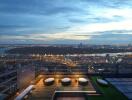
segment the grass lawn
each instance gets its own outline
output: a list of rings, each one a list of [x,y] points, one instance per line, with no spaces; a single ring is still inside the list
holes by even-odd
[[[104,95],[98,96],[88,96],[87,99],[90,100],[128,100],[126,97],[113,86],[111,85],[107,87],[108,86],[102,86],[95,82],[97,81],[95,80],[99,77],[94,77],[96,76],[92,77],[91,78],[91,79],[93,82],[97,87],[103,94]]]

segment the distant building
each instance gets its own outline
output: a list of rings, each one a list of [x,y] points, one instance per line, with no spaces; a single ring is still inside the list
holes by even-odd
[[[80,43],[78,46],[78,48],[83,48],[83,43]]]

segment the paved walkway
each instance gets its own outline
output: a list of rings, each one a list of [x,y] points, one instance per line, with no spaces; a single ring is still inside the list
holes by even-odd
[[[56,87],[54,85],[50,86],[46,86],[46,88],[43,83],[43,79],[41,79],[36,85],[35,87],[35,91],[34,89],[32,93],[29,97],[29,100],[52,100],[52,96],[54,93]]]
[[[57,100],[85,100],[85,98],[83,97],[61,97],[57,98]]]
[[[89,81],[88,85],[84,86],[82,86],[78,85],[78,82],[76,80],[76,75],[74,76],[68,76],[66,77],[71,77],[71,85],[67,86],[62,86],[61,81],[60,83],[60,78],[61,80],[64,76],[65,77],[67,76],[58,75],[60,76],[56,75],[58,76],[54,76],[55,77],[55,81],[54,85],[49,86],[45,86],[43,82],[43,79],[45,79],[48,77],[46,76],[44,76],[35,86],[35,88],[32,93],[29,97],[29,100],[52,100],[53,97],[52,96],[54,95],[55,91],[74,91],[72,92],[77,91],[81,91],[85,92],[94,91],[96,92],[93,86],[92,87],[92,83]],[[48,76],[49,77],[53,77],[52,75],[50,76]],[[72,100],[74,100],[73,97]],[[61,97],[60,100],[62,99]],[[63,99],[65,100],[64,97]],[[84,99],[79,99],[82,100]],[[82,77],[84,77],[83,75]]]

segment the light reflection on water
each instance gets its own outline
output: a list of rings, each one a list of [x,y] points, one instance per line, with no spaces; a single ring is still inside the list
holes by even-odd
[[[106,56],[106,54],[109,54],[111,56],[123,55],[127,55],[132,54],[132,52],[121,52],[119,53],[102,53],[90,54],[70,54],[66,55],[67,57],[70,56]]]

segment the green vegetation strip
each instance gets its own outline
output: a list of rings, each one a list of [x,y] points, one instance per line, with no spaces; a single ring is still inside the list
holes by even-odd
[[[93,76],[95,77],[91,77],[91,80],[103,94],[104,95],[96,96],[88,96],[87,99],[90,100],[128,100],[127,97],[126,97],[113,86],[110,84],[108,85],[110,86],[105,86],[99,85],[96,81],[97,78],[101,78],[99,77]]]

